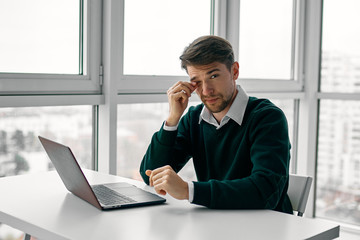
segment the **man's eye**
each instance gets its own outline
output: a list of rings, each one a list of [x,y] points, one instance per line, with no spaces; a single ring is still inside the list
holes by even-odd
[[[213,79],[219,76],[216,74],[215,74],[211,76],[210,79]]]

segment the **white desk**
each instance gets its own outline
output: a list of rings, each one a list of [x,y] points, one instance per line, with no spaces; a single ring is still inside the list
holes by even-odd
[[[116,210],[103,212],[71,194],[66,189],[55,171],[41,174],[10,177],[0,179],[0,221],[40,239],[82,239],[120,239],[173,240],[177,239],[196,240],[207,239],[274,239],[278,240],[315,239],[332,239],[339,236],[339,226],[316,219],[303,218],[268,210],[213,210],[193,205],[185,201],[179,201],[167,196],[167,203],[160,205]],[[124,180],[151,191],[151,188],[140,182],[86,170],[85,172],[91,184],[119,181]]]

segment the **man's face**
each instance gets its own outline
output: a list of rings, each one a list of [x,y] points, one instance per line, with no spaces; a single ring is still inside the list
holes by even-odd
[[[208,65],[196,66],[188,66],[187,71],[190,78],[190,81],[196,83],[196,91],[198,95],[207,108],[213,113],[226,113],[229,109],[234,98],[236,94],[236,85],[235,80],[237,79],[239,66],[237,62],[234,63],[230,70],[225,66],[227,65],[217,62]]]

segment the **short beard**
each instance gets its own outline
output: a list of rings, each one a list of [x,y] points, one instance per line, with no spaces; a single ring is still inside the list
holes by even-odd
[[[232,99],[232,94],[229,99],[224,99],[223,95],[217,95],[215,96],[209,96],[212,97],[217,97],[222,101],[219,106],[210,106],[207,104],[206,103],[206,98],[204,97],[202,97],[202,101],[207,108],[211,113],[218,113],[224,110],[230,103],[231,105]]]

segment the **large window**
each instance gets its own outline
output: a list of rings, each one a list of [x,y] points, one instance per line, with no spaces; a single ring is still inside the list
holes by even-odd
[[[83,72],[82,66],[79,64],[82,60],[82,51],[80,39],[81,36],[80,27],[82,23],[80,15],[81,11],[79,1],[68,0],[64,1],[58,0],[43,0],[29,1],[25,0],[9,1],[2,0],[0,10],[0,27],[2,34],[0,41],[0,72],[17,73],[49,73],[72,74],[79,74]]]
[[[177,81],[188,81],[188,76],[180,67],[179,55],[188,44],[199,36],[213,34],[226,38],[231,42],[240,65],[240,83],[250,95],[269,98],[285,112],[289,123],[290,138],[293,147],[292,160],[302,157],[292,163],[291,171],[317,176],[315,200],[308,202],[307,213],[311,216],[314,209],[317,216],[359,225],[359,135],[360,47],[359,0],[275,0],[271,1],[259,0],[224,1],[220,0],[111,0],[107,1],[91,0],[31,0],[0,0],[0,175],[5,176],[49,170],[51,166],[36,137],[42,135],[64,143],[72,148],[82,167],[97,168],[94,160],[98,154],[100,170],[118,174],[125,177],[138,178],[139,163],[144,155],[153,133],[159,129],[168,112],[168,105],[165,94],[166,90]],[[181,173],[185,178],[194,179],[191,162]],[[322,34],[321,75],[317,66],[319,61],[320,36]],[[321,2],[324,6],[322,31],[320,26]],[[99,111],[92,111],[92,105],[98,105]],[[2,232],[3,224],[0,229],[0,239],[6,237]],[[301,127],[299,136],[295,129]],[[321,85],[317,86],[320,74]]]
[[[100,92],[99,74],[100,70],[101,28],[101,1],[87,0],[34,0],[30,1],[22,0],[0,0],[0,29],[1,33],[0,44],[0,94],[4,95],[15,94],[64,93],[96,93]]]
[[[236,4],[213,1],[206,0],[196,1],[172,1],[158,0],[154,1],[138,0],[134,1],[124,0],[124,24],[123,68],[123,75],[119,82],[119,93],[165,93],[168,88],[178,80],[188,81],[185,71],[181,70],[179,58],[184,48],[197,37],[204,35],[225,33],[223,37],[231,37],[234,33],[239,35],[239,41],[232,42],[235,50],[240,49],[239,57],[241,78],[258,78],[275,80],[294,80],[295,49],[296,13],[297,1],[280,0],[274,1],[240,1],[240,8]],[[120,101],[118,107],[117,140],[117,173],[128,177],[139,178],[139,164],[147,148],[153,133],[159,129],[167,114],[168,103],[130,104],[124,104]],[[294,126],[295,107],[293,98],[273,100],[284,110],[288,118],[291,141],[295,139],[293,130]],[[235,24],[226,14],[230,13],[240,17],[240,25]],[[263,89],[263,84],[255,83],[250,87],[250,91],[256,89]],[[282,89],[283,81],[276,84],[270,84],[273,89]],[[212,24],[223,27],[211,29]],[[225,16],[222,7],[228,8]],[[147,95],[147,99],[151,99],[151,95]],[[228,18],[228,22],[223,20]]]
[[[324,0],[323,10],[321,82],[320,88],[322,92],[320,99],[317,166],[316,216],[352,224],[360,225],[360,107],[360,102],[355,93],[360,91],[360,49],[359,45],[360,39],[360,2],[355,0]]]

